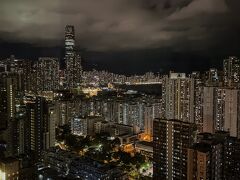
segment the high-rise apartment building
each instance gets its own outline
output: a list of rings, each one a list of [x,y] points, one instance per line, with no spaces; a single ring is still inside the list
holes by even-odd
[[[224,84],[228,86],[230,86],[238,84],[240,81],[240,59],[236,57],[229,57],[229,58],[224,60],[223,64],[224,80]]]
[[[240,139],[239,139],[232,137],[228,137],[225,142],[224,145],[224,151],[223,168],[224,180],[231,179],[239,179],[240,175]]]
[[[203,100],[203,132],[206,132],[213,133],[216,131],[226,131],[230,132],[230,136],[236,137],[240,138],[240,111],[239,107],[240,97],[240,91],[237,89],[226,88],[214,87],[204,87]]]
[[[221,80],[220,75],[218,70],[214,68],[210,68],[212,69],[208,69],[210,70],[206,72],[205,78],[205,82],[206,86],[217,86]]]
[[[7,116],[0,117],[6,126],[6,130],[4,132],[4,139],[7,143],[6,154],[6,156],[12,156],[17,153],[17,137],[18,139],[17,132],[17,124],[15,116],[16,114],[16,97],[17,85],[17,81],[16,77],[7,77],[3,79],[5,86],[5,88],[6,92],[2,92],[4,93],[3,99],[6,100],[3,105],[5,107],[2,107],[6,110],[5,113],[7,112]],[[2,119],[2,118],[6,118],[7,119]]]
[[[143,140],[148,141],[152,141],[153,137],[153,128],[154,112],[154,107],[149,105],[150,106],[146,106],[144,109],[144,136]]]
[[[72,108],[71,103],[71,102],[67,100],[56,100],[54,104],[54,113],[55,113],[57,118],[56,119],[56,125],[61,126],[65,125],[69,123],[71,119],[71,112],[72,114],[71,109],[72,111],[71,106]]]
[[[194,123],[197,125],[198,132],[202,132],[203,130],[203,81],[201,77],[200,72],[192,72],[191,76],[190,74],[191,80],[191,93],[193,100],[193,102],[191,99],[191,105],[190,109],[191,114],[193,114]]]
[[[71,124],[71,130],[72,134],[82,136],[87,136],[88,134],[88,120],[87,118],[75,117],[73,119],[72,117]]]
[[[170,77],[165,77],[163,85],[163,104],[164,108],[165,116],[168,119],[175,119],[182,120],[188,122],[194,122],[194,118],[193,113],[194,113],[193,109],[193,104],[194,100],[193,95],[194,90],[192,86],[191,80],[193,79],[186,77],[186,74],[182,73],[170,73]]]
[[[76,117],[72,118],[71,123],[71,130],[72,134],[78,135],[81,136],[93,135],[97,132],[99,132],[100,131],[95,128],[97,128],[97,124],[96,123],[104,121],[105,120],[101,117],[98,117],[91,116],[87,117]],[[101,124],[99,125],[101,126]],[[99,128],[101,129],[101,127]]]
[[[160,180],[165,179],[169,180],[180,179],[187,179],[187,149],[193,145],[196,131],[196,126],[192,123],[185,122],[178,120],[155,119],[153,125],[154,129],[153,134],[153,180]]]
[[[38,96],[34,102],[30,103],[28,103],[26,108],[27,116],[27,120],[25,124],[25,140],[26,138],[25,145],[25,149],[26,153],[31,154],[31,152],[33,153],[35,160],[38,160],[41,156],[42,151],[54,146],[55,140],[55,122],[50,122],[55,120],[52,116],[53,115],[53,111],[49,105],[45,98],[41,97]]]
[[[45,57],[40,57],[37,63],[37,91],[50,91],[57,90],[59,87],[59,61],[57,58]]]
[[[7,104],[7,92],[5,87],[0,87],[1,88],[0,91],[0,129],[3,130],[7,128],[8,111]]]
[[[215,88],[213,87],[204,87],[203,94],[203,132],[214,133],[215,129],[213,121],[214,121],[214,110],[213,112],[214,106],[214,94]]]
[[[211,134],[205,133],[204,133],[197,144],[196,142],[192,147],[188,148],[187,163],[187,179],[190,180],[201,180],[201,179],[205,180],[209,179],[216,180],[222,179],[223,175],[223,143]]]
[[[32,80],[32,75],[31,77],[32,73],[31,75],[32,71],[32,61],[28,60],[25,60],[23,63],[23,88],[26,91],[31,91],[33,89],[32,85],[33,87]]]

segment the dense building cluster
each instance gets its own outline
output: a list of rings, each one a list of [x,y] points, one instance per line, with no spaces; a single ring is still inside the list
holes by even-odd
[[[162,100],[164,118],[154,120],[153,147],[154,166],[153,167],[153,179],[232,179],[238,179],[240,176],[239,162],[240,152],[237,146],[240,142],[239,137],[240,128],[239,109],[239,84],[240,60],[236,57],[230,57],[223,61],[223,72],[216,69],[211,69],[207,72],[203,74],[194,72],[188,76],[181,73],[172,73],[162,80],[163,89]],[[232,148],[228,148],[231,143]]]
[[[65,67],[61,68],[59,59],[55,57],[41,57],[36,61],[18,59],[13,56],[0,61],[0,175],[6,179],[17,178],[27,179],[40,178],[50,178],[54,176],[58,178],[107,179],[120,179],[149,177],[158,180],[169,179],[239,179],[240,173],[240,60],[236,57],[230,57],[224,60],[222,71],[212,68],[205,73],[194,72],[190,74],[171,72],[167,75],[160,75],[149,72],[143,75],[126,76],[102,71],[83,71],[81,64],[81,56],[77,53],[75,45],[75,27],[67,25],[65,31]],[[105,145],[100,144],[102,136],[108,136],[104,140]],[[146,158],[144,163],[140,158],[136,160],[139,154]],[[104,159],[96,156],[104,154]],[[76,147],[77,142],[82,142]]]

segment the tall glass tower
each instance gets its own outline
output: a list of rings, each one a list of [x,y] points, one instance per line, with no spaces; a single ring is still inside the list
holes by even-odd
[[[75,35],[74,26],[70,25],[67,25],[65,29],[65,54],[66,72],[66,85],[68,89],[75,88],[79,87],[81,82],[81,76],[82,72],[81,59],[80,55],[77,54],[75,48]]]
[[[74,57],[75,43],[75,35],[74,26],[70,25],[67,25],[65,28],[65,60],[66,62],[69,58],[73,58]]]

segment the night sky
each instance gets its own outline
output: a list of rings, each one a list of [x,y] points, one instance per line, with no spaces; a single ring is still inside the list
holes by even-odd
[[[189,72],[195,70],[206,70],[211,67],[221,68],[223,58],[234,55],[240,56],[240,0],[43,0],[39,1],[27,0],[0,0],[0,55],[2,58],[14,54],[20,58],[36,59],[39,56],[56,56],[62,59],[64,52],[64,28],[66,24],[71,24],[75,26],[77,46],[83,57],[84,61],[84,68],[88,70],[92,68],[103,69],[119,73],[142,73],[147,71],[164,72],[171,70]]]

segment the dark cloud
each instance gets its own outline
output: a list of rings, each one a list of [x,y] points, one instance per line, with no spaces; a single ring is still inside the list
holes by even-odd
[[[52,45],[58,45],[62,42],[65,24],[74,24],[76,28],[78,45],[89,50],[99,51],[156,48],[163,48],[170,47],[177,50],[186,48],[197,49],[204,49],[205,46],[212,46],[211,41],[216,39],[219,41],[222,39],[231,41],[232,36],[231,33],[239,28],[239,12],[237,8],[239,0],[70,0],[43,0],[39,1],[25,0],[1,0],[0,13],[0,29],[1,39],[17,42],[23,42],[43,45],[47,46]],[[184,45],[179,48],[179,43]]]
[[[64,28],[66,24],[74,24],[76,29],[77,46],[87,51],[82,51],[82,56],[88,60],[84,61],[84,68],[110,69],[109,70],[121,73],[125,72],[132,73],[144,72],[150,70],[164,72],[171,70],[185,71],[198,70],[205,70],[210,67],[217,67],[221,68],[223,58],[230,55],[240,56],[239,46],[240,38],[240,0],[43,0],[39,1],[27,0],[0,0],[0,56],[6,56],[14,54],[20,57],[27,57],[36,59],[39,56],[53,56],[62,57],[64,53],[63,45],[64,33]]]

